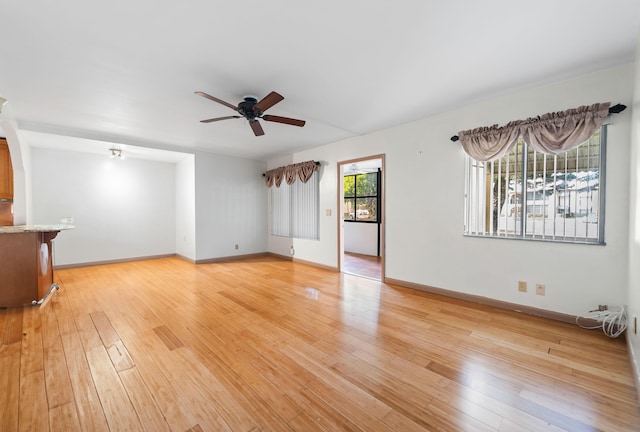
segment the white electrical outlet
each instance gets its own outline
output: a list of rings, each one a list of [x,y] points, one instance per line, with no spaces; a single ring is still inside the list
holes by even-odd
[[[527,292],[527,282],[525,281],[518,281],[518,291],[521,292]]]
[[[545,294],[545,285],[543,284],[538,284],[540,283],[536,284],[536,295],[539,295],[544,296]]]

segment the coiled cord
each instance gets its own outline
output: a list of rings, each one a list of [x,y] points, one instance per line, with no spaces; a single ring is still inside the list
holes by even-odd
[[[597,329],[601,328],[606,335],[611,338],[616,338],[622,334],[627,328],[627,316],[625,306],[614,306],[603,310],[592,310],[581,314],[576,317],[576,324],[581,327],[587,329]],[[584,320],[586,319],[599,321],[600,325],[593,326],[585,325],[580,323],[580,319]]]

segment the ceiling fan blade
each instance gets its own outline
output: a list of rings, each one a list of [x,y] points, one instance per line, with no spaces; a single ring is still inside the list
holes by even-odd
[[[261,100],[254,105],[254,111],[258,111],[263,112],[276,104],[285,98],[278,93],[274,91],[270,93]]]
[[[250,125],[255,135],[255,136],[259,136],[264,135],[264,132],[261,125],[258,120],[252,120],[254,121],[250,121]]]
[[[224,116],[226,117],[210,118],[212,119],[201,120],[202,123],[209,123],[224,120],[238,118],[243,118],[240,116]]]
[[[205,93],[200,91],[196,91],[195,94],[206,98],[218,103],[226,106],[234,110],[237,110],[237,107],[227,102]]]
[[[272,115],[264,115],[262,118],[266,121],[276,122],[291,125],[302,127],[307,123],[303,120],[301,120],[290,118]]]

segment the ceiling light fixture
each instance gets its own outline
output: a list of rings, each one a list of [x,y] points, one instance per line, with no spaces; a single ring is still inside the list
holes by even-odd
[[[121,149],[116,149],[112,148],[111,150],[110,148],[111,158],[113,159],[117,158],[122,159],[124,159],[124,157]]]

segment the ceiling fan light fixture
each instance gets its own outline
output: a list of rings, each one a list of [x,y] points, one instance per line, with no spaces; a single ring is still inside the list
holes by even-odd
[[[120,159],[124,159],[124,155],[122,154],[122,150],[120,149],[111,148],[109,151],[110,151],[110,156],[112,159],[116,159],[116,158]]]

